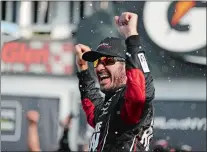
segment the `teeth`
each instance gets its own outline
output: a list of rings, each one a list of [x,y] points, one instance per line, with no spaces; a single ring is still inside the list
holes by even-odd
[[[100,78],[104,78],[108,77],[108,75],[100,75]]]

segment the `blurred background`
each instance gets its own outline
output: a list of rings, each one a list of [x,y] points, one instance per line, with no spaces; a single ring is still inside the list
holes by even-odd
[[[27,131],[28,125],[26,114],[29,110],[35,110],[39,112],[40,116],[40,120],[38,124],[40,141],[42,151],[47,150],[57,146],[63,132],[63,128],[59,125],[59,121],[63,120],[69,113],[77,116],[72,120],[72,124],[69,132],[69,145],[72,150],[82,150],[81,147],[87,146],[90,136],[94,130],[87,125],[85,116],[80,103],[80,97],[76,75],[75,57],[73,53],[75,43],[83,43],[95,49],[101,40],[108,36],[120,37],[120,36],[114,25],[114,16],[126,11],[137,13],[139,17],[139,23],[138,28],[141,39],[142,47],[146,52],[155,81],[156,95],[154,102],[155,110],[154,133],[154,138],[152,142],[152,149],[158,146],[165,147],[169,147],[191,151],[206,151],[206,1],[194,1],[152,2],[103,1],[67,1],[63,2],[59,1],[1,1],[1,119],[1,151],[24,151],[28,150],[27,141]],[[93,69],[90,65],[91,72],[93,73]]]

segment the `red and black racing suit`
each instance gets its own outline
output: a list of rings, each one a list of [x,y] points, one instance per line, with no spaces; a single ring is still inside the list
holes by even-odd
[[[82,71],[77,73],[79,80],[79,87],[81,95],[82,106],[86,114],[88,123],[92,126],[95,130],[91,138],[89,150],[92,151],[116,152],[133,151],[143,151],[148,150],[149,142],[152,136],[153,108],[151,101],[153,100],[155,91],[153,83],[153,79],[150,73],[146,59],[144,53],[140,47],[140,41],[138,35],[134,35],[129,37],[125,40],[126,45],[128,54],[126,58],[126,69],[127,81],[126,86],[123,87],[114,92],[109,95],[108,94],[103,98],[100,93],[98,88],[95,86],[96,84],[94,79],[88,70]]]

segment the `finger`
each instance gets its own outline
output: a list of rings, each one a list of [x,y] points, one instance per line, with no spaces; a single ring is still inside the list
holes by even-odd
[[[124,15],[125,22],[126,20],[128,23],[131,17],[131,14],[127,13]]]
[[[137,15],[135,13],[129,12],[125,12],[121,14],[124,15],[131,15],[129,16]]]
[[[124,22],[129,21],[129,17],[128,19],[129,13],[128,12],[124,12],[124,14],[123,12],[121,16],[122,22]]]
[[[131,12],[127,13],[127,17],[130,21],[131,18],[133,18],[133,20],[137,20],[138,16],[137,14],[133,13],[129,13]]]
[[[119,19],[119,25],[121,26],[122,25],[126,25],[127,24],[127,20],[124,18],[126,18],[126,14],[122,14]]]
[[[79,44],[79,46],[81,49],[82,53],[89,52],[87,51],[91,51],[91,49],[87,46],[83,44]]]
[[[119,26],[119,16],[115,16],[114,19],[114,20],[117,26],[118,24]]]
[[[31,110],[27,112],[27,116],[38,115],[38,112],[34,110]]]
[[[129,12],[126,12],[122,13],[122,14],[127,22],[128,21],[132,18],[130,17],[137,17],[137,14]]]
[[[81,55],[82,53],[81,46],[80,48],[79,44],[75,46],[75,52],[77,55]]]

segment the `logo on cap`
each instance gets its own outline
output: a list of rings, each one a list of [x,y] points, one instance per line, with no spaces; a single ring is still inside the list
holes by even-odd
[[[111,48],[113,46],[111,46],[107,43],[103,43],[99,44],[99,46],[97,48],[97,49],[101,47],[104,48]]]

